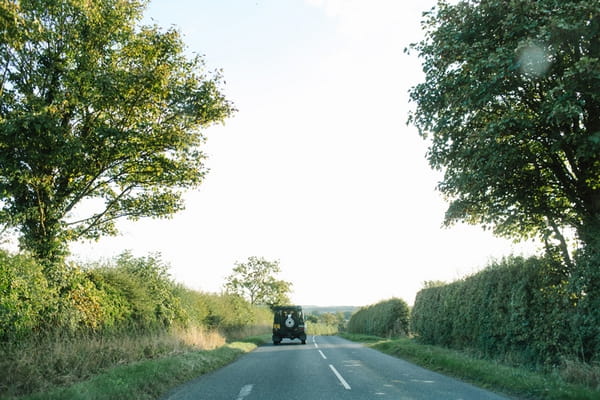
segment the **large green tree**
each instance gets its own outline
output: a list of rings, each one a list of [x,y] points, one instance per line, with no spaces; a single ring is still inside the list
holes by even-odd
[[[115,221],[120,218],[167,217],[183,208],[182,191],[200,184],[206,171],[200,146],[204,140],[202,129],[229,116],[234,109],[221,93],[221,75],[217,72],[207,72],[200,56],[185,55],[186,50],[177,30],[162,30],[155,26],[141,26],[141,19],[147,0],[0,0],[0,224],[19,233],[21,247],[43,260],[53,262],[65,256],[68,241],[116,233]]]
[[[410,96],[417,106],[409,119],[431,143],[427,155],[431,166],[445,173],[438,189],[450,200],[445,222],[465,221],[491,228],[499,235],[516,238],[538,237],[544,240],[550,249],[559,249],[567,264],[572,264],[565,232],[572,232],[582,247],[600,249],[600,0],[471,0],[455,2],[439,1],[437,7],[424,14],[425,40],[411,46],[422,57],[425,80],[410,90]]]
[[[236,262],[233,272],[226,278],[225,288],[226,292],[240,296],[244,298],[252,304],[273,306],[276,305],[286,305],[290,304],[289,294],[291,290],[292,283],[282,280],[276,278],[276,275],[281,272],[278,261],[269,261],[261,257],[250,256],[245,263]]]

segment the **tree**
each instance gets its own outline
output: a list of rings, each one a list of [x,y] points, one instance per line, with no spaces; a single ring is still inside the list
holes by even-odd
[[[556,0],[469,0],[451,4],[440,0],[436,9],[424,14],[425,40],[411,46],[422,56],[425,81],[411,89],[410,95],[417,108],[409,117],[424,138],[431,140],[427,156],[431,166],[445,173],[438,187],[450,202],[444,219],[446,224],[462,221],[492,228],[496,234],[517,239],[537,237],[545,241],[548,249],[559,249],[567,265],[571,265],[565,230],[572,231],[583,247],[600,249],[600,1]]]
[[[291,290],[292,283],[282,280],[276,279],[275,275],[281,272],[278,261],[268,261],[261,257],[250,256],[246,263],[242,263],[236,262],[233,272],[226,278],[225,289],[227,293],[236,294],[248,300],[251,304],[270,305],[270,306],[291,304],[288,295]]]
[[[120,218],[167,217],[183,208],[182,191],[200,184],[206,172],[203,162],[205,158],[199,147],[205,141],[201,129],[225,119],[235,110],[220,92],[221,74],[206,72],[201,56],[184,56],[184,45],[177,30],[163,31],[156,26],[138,26],[147,1],[143,0],[0,0],[0,225],[19,234],[21,247],[51,265],[67,253],[67,242],[79,239],[93,239],[116,233],[115,221]]]

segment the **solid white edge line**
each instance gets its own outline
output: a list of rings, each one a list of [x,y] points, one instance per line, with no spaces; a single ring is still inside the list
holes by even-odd
[[[351,388],[350,386],[341,375],[335,368],[333,365],[329,364],[330,369],[331,369],[336,376],[340,382],[344,387],[347,390],[351,390]]]
[[[318,350],[318,351],[322,357],[323,359],[327,359],[327,358],[321,350]]]

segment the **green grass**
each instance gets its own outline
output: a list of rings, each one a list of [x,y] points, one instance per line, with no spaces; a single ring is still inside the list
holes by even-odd
[[[66,387],[59,387],[40,393],[19,397],[18,400],[137,400],[156,399],[178,385],[221,367],[233,361],[243,354],[251,351],[267,340],[267,334],[263,336],[255,336],[243,341],[230,343],[213,350],[190,351],[182,354],[151,360],[141,361],[112,368],[89,379]]]
[[[401,358],[424,367],[474,384],[489,390],[525,399],[562,400],[600,400],[600,391],[586,387],[565,382],[557,373],[547,374],[538,373],[527,369],[508,366],[492,361],[474,358],[460,352],[436,346],[421,345],[409,338],[388,339],[362,335],[342,334],[345,338],[362,343],[381,352]]]

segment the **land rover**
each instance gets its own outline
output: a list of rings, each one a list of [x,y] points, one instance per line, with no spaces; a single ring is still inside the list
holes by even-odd
[[[276,345],[281,343],[282,339],[286,338],[291,340],[300,339],[302,344],[306,344],[306,336],[304,318],[301,306],[277,306],[273,308],[274,316],[272,342]]]

